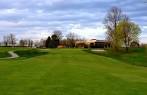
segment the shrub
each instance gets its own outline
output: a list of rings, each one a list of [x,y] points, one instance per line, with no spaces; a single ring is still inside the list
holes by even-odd
[[[147,54],[147,44],[142,44],[141,47],[144,48],[144,49]]]
[[[147,54],[147,45],[145,45],[145,51]]]

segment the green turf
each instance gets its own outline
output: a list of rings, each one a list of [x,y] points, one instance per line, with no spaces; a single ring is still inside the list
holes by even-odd
[[[9,57],[10,56],[7,51],[9,50],[6,48],[0,48],[0,58]]]
[[[87,51],[90,53],[98,54],[99,55],[112,58],[118,60],[122,61],[128,64],[138,65],[139,66],[143,66],[147,67],[147,53],[145,49],[146,48],[130,48],[128,53],[124,51],[117,52],[113,52],[110,50],[105,51],[107,52],[95,52]]]
[[[21,49],[19,50],[15,50],[15,53],[21,56],[21,58],[29,58],[37,56],[39,56],[44,55],[49,53],[47,52],[35,49]]]
[[[0,52],[0,58],[8,57],[11,56],[7,53],[9,52]]]
[[[37,50],[38,55],[36,56],[34,51],[28,53],[29,58],[22,58],[26,56],[26,52],[30,51],[32,49],[25,50],[24,53],[22,49],[14,50],[23,56],[17,59],[4,60],[0,60],[0,95],[147,95],[147,67],[139,67],[132,65],[126,64],[122,61],[107,57],[101,56],[86,52],[80,49],[58,49],[40,50],[43,52],[47,52],[49,53],[40,54]]]

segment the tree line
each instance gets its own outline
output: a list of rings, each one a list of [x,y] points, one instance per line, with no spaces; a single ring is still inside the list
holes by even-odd
[[[44,41],[42,40],[44,43],[44,45],[43,46],[47,48],[51,48],[64,47],[71,48],[75,47],[76,40],[77,41],[82,39],[79,38],[81,37],[76,34],[71,32],[66,35],[66,37],[63,37],[63,35],[61,31],[57,30],[56,31],[55,30],[51,36],[47,36],[49,37],[45,40]]]
[[[56,48],[60,46],[61,47],[66,47],[71,48],[75,47],[75,42],[82,39],[79,38],[81,37],[76,34],[71,32],[72,33],[68,33],[64,38],[62,31],[58,30],[56,30],[52,33],[53,34],[49,36],[45,39],[41,39],[40,41],[34,41],[30,39],[20,39],[19,42],[14,34],[9,34],[3,37],[3,41],[0,44],[0,46],[11,47],[29,47],[44,48]]]
[[[119,51],[122,47],[126,47],[125,48],[128,53],[129,48],[133,42],[133,44],[139,44],[139,36],[141,32],[139,25],[134,22],[130,20],[129,16],[123,13],[121,9],[117,7],[112,7],[108,12],[105,18],[104,19],[104,23],[106,30],[107,28],[106,34],[106,38],[107,42],[109,42],[111,46],[112,50],[117,51]],[[79,40],[81,40],[79,36],[77,34],[73,33],[69,33],[64,37],[63,38],[63,34],[60,30],[56,30],[51,34],[53,35],[48,36],[47,39],[42,39],[38,42],[39,41],[35,42],[33,40],[29,39],[21,39],[19,42],[18,46],[25,47],[31,47],[36,46],[34,47],[49,48],[57,48],[58,46],[62,46],[66,47],[71,48],[75,47],[75,42]],[[3,37],[3,45],[6,46],[16,46],[16,38],[14,34],[10,34],[8,35]],[[97,32],[99,32],[98,30]]]

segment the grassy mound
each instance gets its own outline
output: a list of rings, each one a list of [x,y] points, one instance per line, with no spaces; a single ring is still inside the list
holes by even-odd
[[[110,51],[112,50],[107,50],[107,52],[90,52],[93,53],[103,56],[112,58],[118,60],[122,61],[126,63],[135,65],[144,66],[146,67],[147,65],[147,53],[145,49],[146,48],[131,48],[127,54],[125,51],[115,52]]]
[[[0,52],[0,58],[10,57],[11,56],[7,53],[9,52],[4,51],[6,52]]]
[[[0,47],[0,58],[10,57],[11,55],[7,52],[12,49],[4,47],[3,47]]]
[[[21,57],[29,58],[32,57],[44,55],[48,53],[49,52],[45,52],[35,49],[29,49],[23,50],[24,49],[20,50],[16,50],[15,53],[16,53]]]

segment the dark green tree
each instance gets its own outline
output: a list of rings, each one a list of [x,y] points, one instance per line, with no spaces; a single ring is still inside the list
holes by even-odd
[[[59,39],[57,35],[53,34],[51,37],[51,42],[50,47],[53,48],[57,48],[59,44]]]
[[[49,36],[46,41],[45,43],[45,47],[48,48],[49,48],[51,41],[51,40],[50,36]]]

